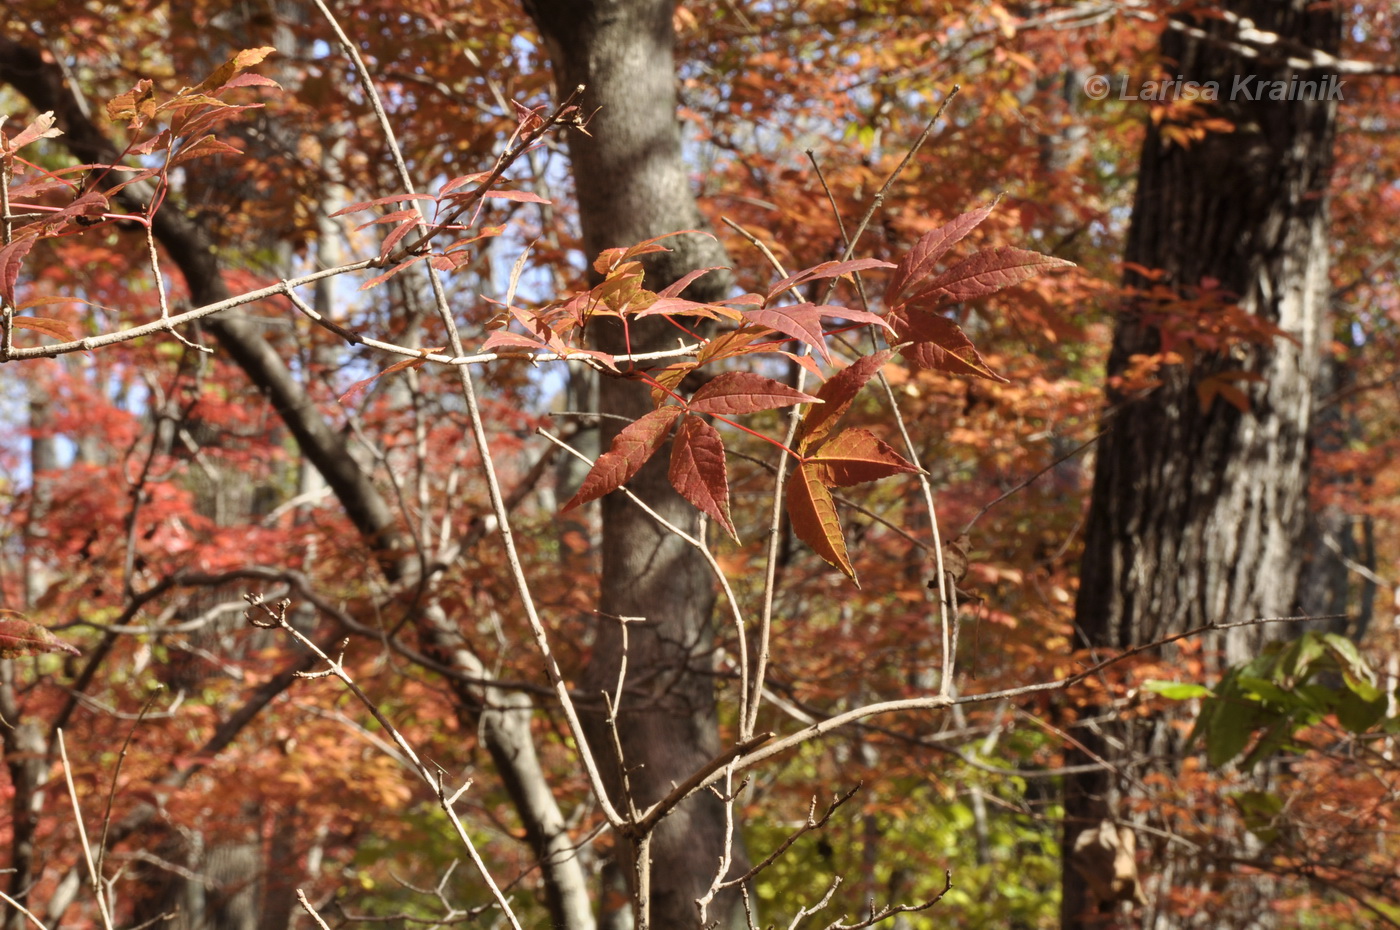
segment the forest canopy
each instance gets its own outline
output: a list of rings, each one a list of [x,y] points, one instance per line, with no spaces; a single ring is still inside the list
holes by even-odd
[[[430,4],[14,2],[0,19],[0,738],[8,803],[0,819],[3,927],[274,928],[345,925],[550,927],[1360,927],[1400,925],[1396,819],[1397,404],[1400,16],[1389,2],[682,3],[660,0],[444,0]]]

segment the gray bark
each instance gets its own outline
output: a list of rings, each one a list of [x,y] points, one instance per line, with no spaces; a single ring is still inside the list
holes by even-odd
[[[593,114],[586,134],[571,131],[568,141],[578,196],[585,252],[591,258],[601,250],[703,225],[683,162],[677,121],[671,0],[539,0],[526,6],[545,36],[561,96],[584,84],[583,112]],[[628,628],[628,668],[634,686],[623,696],[618,728],[634,802],[649,805],[719,750],[712,673],[714,583],[698,554],[617,493],[602,501],[603,571],[600,610],[605,616],[646,618]],[[652,846],[652,925],[671,929],[698,925],[695,901],[709,888],[726,842],[722,803],[710,794],[700,794],[661,823]],[[726,254],[712,239],[694,235],[667,241],[674,251],[648,259],[647,286],[657,291],[695,268],[728,265]],[[692,528],[696,511],[673,491],[666,476],[669,449],[662,449],[628,486],[671,522]],[[620,428],[652,408],[645,387],[631,381],[604,377],[598,391],[604,449]],[[584,687],[594,694],[614,689],[622,650],[620,625],[605,619],[599,625]],[[623,801],[620,769],[608,748],[613,742],[600,713],[583,720],[616,804]],[[659,320],[631,330],[631,349],[643,350],[672,345],[679,334]],[[723,296],[731,284],[727,274],[710,274],[693,285],[687,296],[703,300]],[[738,896],[730,893],[709,911],[725,925],[739,917]],[[625,349],[617,326],[599,325],[594,338],[608,352]],[[735,840],[736,863],[743,863],[742,845]]]
[[[1327,318],[1328,262],[1326,199],[1336,106],[1324,101],[1220,100],[1214,112],[1235,124],[1233,133],[1213,133],[1186,147],[1172,143],[1150,122],[1144,144],[1126,260],[1166,272],[1160,283],[1184,293],[1213,277],[1249,312],[1274,323],[1294,339],[1238,346],[1227,355],[1202,353],[1190,364],[1167,370],[1162,386],[1143,397],[1108,396],[1116,411],[1109,434],[1100,442],[1077,606],[1080,645],[1114,648],[1143,643],[1202,624],[1291,614],[1295,606],[1307,518],[1309,436]],[[1137,926],[1108,903],[1096,904],[1070,853],[1079,834],[1113,813],[1114,796],[1126,786],[1103,772],[1068,779],[1066,803],[1063,927]],[[1163,58],[1189,80],[1221,82],[1227,98],[1236,73],[1287,80],[1293,72],[1263,59],[1243,60],[1226,42],[1201,40],[1170,29],[1163,37]],[[1314,48],[1335,52],[1341,31],[1336,9],[1303,1],[1232,0],[1223,7],[1265,29]],[[1159,722],[1155,734],[1116,727],[1110,740],[1100,733],[1076,733],[1089,751],[1107,756],[1124,779],[1137,778],[1147,766],[1170,766],[1177,747]],[[1160,902],[1139,921],[1154,927],[1247,927],[1267,918],[1267,902],[1241,888],[1228,913],[1173,914]],[[1146,302],[1124,308],[1117,324],[1107,373],[1122,373],[1133,354],[1161,351],[1162,335]],[[1277,626],[1247,626],[1213,637],[1206,649],[1231,665],[1255,656],[1266,638],[1297,632]],[[1259,373],[1261,383],[1239,383],[1250,396],[1246,413],[1221,400],[1203,412],[1197,386],[1211,374],[1238,370]],[[1148,866],[1189,885],[1217,864],[1197,855],[1194,862],[1165,863],[1169,849],[1155,845]],[[1227,41],[1232,28],[1222,19],[1192,23]],[[1151,284],[1130,274],[1127,283],[1147,287]],[[1089,758],[1073,751],[1067,765]]]

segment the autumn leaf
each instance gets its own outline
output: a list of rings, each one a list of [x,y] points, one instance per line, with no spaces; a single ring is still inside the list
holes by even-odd
[[[868,258],[846,261],[832,261],[823,263],[790,275],[773,285],[766,299],[771,302],[789,289],[812,280],[836,277],[865,270],[896,267],[891,263],[881,260]]]
[[[952,320],[938,313],[922,310],[914,310],[892,312],[890,317],[900,341],[915,343],[902,349],[900,353],[917,368],[946,371],[954,374],[969,375],[1009,384],[1007,379],[992,371],[960,327]]]
[[[485,198],[509,200],[514,202],[548,204],[552,202],[532,192],[508,190],[492,190],[484,193]]]
[[[797,435],[797,450],[800,455],[818,445],[828,436],[838,420],[849,408],[854,399],[866,383],[880,370],[893,354],[892,350],[884,350],[861,358],[833,376],[819,389],[817,396],[823,403],[809,408],[803,416]]]
[[[828,365],[832,362],[822,327],[822,318],[837,317],[858,323],[871,323],[889,329],[889,325],[884,318],[869,312],[827,305],[802,303],[793,305],[756,308],[744,311],[744,318],[796,339],[812,347]]]
[[[0,151],[8,151],[13,152],[41,138],[53,138],[62,134],[62,130],[55,127],[56,120],[54,111],[46,111],[38,116],[12,139],[5,139],[4,135],[0,132]]]
[[[410,368],[418,368],[427,362],[426,358],[407,358],[390,366],[382,371],[368,378],[355,382],[338,399],[338,403],[345,404],[354,399],[370,385],[382,376]],[[444,351],[446,347],[435,347],[418,350],[424,354]]]
[[[365,201],[355,202],[336,211],[329,215],[333,218],[358,212],[377,206],[393,205],[408,200],[433,200],[432,195],[422,194],[397,194]],[[373,223],[368,223],[356,228],[361,229]]]
[[[737,534],[730,516],[725,454],[721,436],[714,427],[699,417],[687,416],[680,424],[673,447],[668,478],[679,494],[716,522],[737,542]]]
[[[0,249],[0,294],[13,304],[19,271],[24,259],[35,244],[35,239],[26,237],[17,239]]]
[[[892,307],[898,298],[907,290],[914,288],[931,275],[935,263],[955,244],[962,239],[991,213],[996,204],[992,203],[964,214],[922,237],[909,251],[899,263],[891,277],[885,292],[885,304]]]
[[[658,298],[666,298],[679,297],[688,286],[700,277],[714,271],[726,270],[720,266],[711,266],[692,270],[668,286],[658,293]]]
[[[1237,386],[1236,382],[1259,383],[1265,380],[1258,372],[1240,371],[1220,372],[1203,378],[1197,385],[1197,393],[1202,415],[1208,414],[1217,397],[1224,399],[1242,413],[1248,413],[1250,406],[1250,399],[1243,389]]]
[[[650,304],[633,315],[637,319],[659,315],[689,315],[713,320],[722,318],[737,321],[742,319],[741,311],[721,305],[700,303],[677,297],[657,297]]]
[[[12,324],[17,327],[40,332],[64,341],[72,341],[75,337],[69,324],[60,320],[36,317],[13,317]]]
[[[575,495],[560,509],[563,513],[603,496],[617,489],[630,480],[663,444],[675,420],[683,411],[678,406],[668,405],[649,412],[620,431],[613,441],[609,450],[598,457]]]
[[[696,363],[691,361],[685,361],[672,364],[660,369],[651,370],[647,375],[652,382],[651,395],[654,404],[660,405],[677,390],[679,385],[686,375],[697,367]]]
[[[761,351],[761,346],[755,347],[754,343],[767,333],[766,328],[751,326],[722,333],[706,342],[700,349],[696,357],[696,363],[700,365],[719,359],[734,357]]]
[[[928,282],[909,302],[911,306],[932,300],[954,302],[970,300],[1000,291],[1054,268],[1071,267],[1074,263],[1040,253],[1011,247],[1002,247],[976,253],[954,265]]]
[[[236,76],[225,83],[224,88],[255,87],[269,87],[281,90],[281,85],[276,81],[261,75],[249,73],[244,73]]]
[[[157,105],[155,98],[153,82],[144,78],[139,80],[131,90],[115,96],[105,105],[108,118],[114,122],[124,120],[129,122],[130,128],[135,129],[140,127],[156,113]]]
[[[726,372],[720,374],[696,391],[687,405],[692,412],[727,415],[737,415],[805,403],[822,403],[819,399],[780,382],[749,372]]]
[[[27,619],[24,615],[12,610],[0,609],[0,658],[9,659],[41,653],[63,652],[73,655],[82,655],[77,648],[61,640],[46,628]]]
[[[921,470],[901,457],[893,448],[869,431],[861,428],[846,429],[823,445],[818,453],[808,459],[804,467],[815,468],[814,474],[826,487],[842,487],[874,481],[900,473],[913,473]]]
[[[259,63],[277,50],[273,47],[268,46],[242,50],[225,62],[200,84],[184,92],[181,96],[212,93],[222,89],[239,73]]]
[[[500,329],[493,332],[482,345],[481,352],[498,352],[504,349],[522,349],[530,351],[531,353],[541,351],[547,348],[545,343],[537,339],[505,330]]]
[[[786,509],[794,534],[828,563],[839,569],[859,585],[854,569],[849,559],[834,501],[830,492],[820,479],[818,466],[801,465],[789,481],[786,492]]]
[[[709,238],[714,238],[711,234],[701,230],[689,229],[664,234],[641,242],[626,248],[611,248],[603,250],[593,263],[594,270],[603,275],[607,275],[616,265],[632,261],[646,254],[671,251],[666,247],[659,244],[662,240],[685,235],[700,235]]]
[[[212,135],[207,135],[191,144],[184,145],[174,157],[171,162],[172,167],[183,164],[193,159],[215,155],[223,155],[242,156],[242,152],[234,146],[218,140]]]

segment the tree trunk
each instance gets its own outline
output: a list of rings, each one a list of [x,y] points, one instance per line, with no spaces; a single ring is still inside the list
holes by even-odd
[[[583,111],[592,115],[587,134],[571,131],[569,139],[586,255],[702,224],[682,159],[674,83],[671,0],[539,0],[527,8],[547,41],[561,94],[585,84]],[[698,555],[618,493],[602,500],[603,572],[600,611],[608,617],[646,618],[628,627],[629,689],[622,699],[619,733],[634,802],[651,804],[718,751],[712,669],[714,584]],[[711,794],[700,794],[662,822],[652,846],[651,925],[670,928],[697,926],[695,900],[709,888],[726,842],[722,803]],[[647,287],[659,290],[694,268],[727,265],[723,249],[709,238],[693,235],[667,241],[673,251],[648,258]],[[661,451],[628,486],[672,523],[694,527],[697,512],[673,491],[666,476],[667,452]],[[651,409],[646,389],[635,382],[604,378],[598,391],[604,449],[622,426]],[[619,623],[602,619],[584,686],[594,694],[614,690],[623,647]],[[620,772],[601,713],[584,720],[615,801],[622,803]],[[631,349],[640,351],[672,344],[678,334],[659,320],[656,325],[631,328]],[[693,285],[687,295],[700,300],[723,296],[731,284],[727,274],[712,273]],[[600,325],[594,337],[607,352],[624,351],[619,329]],[[730,895],[710,910],[724,925],[737,916],[737,895]]]
[[[1209,115],[1229,120],[1235,128],[1181,145],[1181,123],[1149,123],[1125,259],[1164,274],[1156,283],[1189,300],[1213,279],[1243,310],[1282,329],[1291,339],[1263,337],[1217,353],[1197,348],[1183,364],[1163,369],[1161,386],[1143,396],[1123,396],[1110,386],[1111,428],[1099,447],[1077,606],[1080,646],[1116,648],[1145,643],[1197,625],[1290,614],[1296,605],[1307,515],[1309,435],[1327,317],[1328,255],[1326,200],[1336,105],[1325,100],[1231,99],[1237,74],[1264,80],[1326,80],[1319,72],[1295,72],[1264,57],[1241,58],[1234,41],[1236,15],[1305,47],[1335,52],[1341,32],[1337,8],[1298,0],[1232,0],[1222,4],[1227,17],[1185,21],[1208,35],[1207,39],[1169,28],[1161,44],[1167,67],[1191,81],[1220,81],[1220,98]],[[1127,926],[1075,868],[1075,840],[1114,814],[1114,798],[1149,767],[1171,766],[1178,747],[1160,720],[1156,726],[1077,734],[1084,745],[1066,764],[1105,757],[1115,769],[1069,778],[1066,791],[1063,927]],[[1163,335],[1167,308],[1139,297],[1117,320],[1108,375],[1123,374],[1134,355],[1184,348]],[[1207,644],[1206,654],[1231,665],[1253,657],[1267,637],[1290,634],[1288,627],[1258,625],[1226,630]],[[1213,374],[1255,372],[1260,381],[1229,380],[1249,398],[1244,412],[1221,397],[1204,405],[1200,388]],[[1204,927],[1246,926],[1268,918],[1268,903],[1244,894],[1238,902],[1253,915],[1210,913]],[[1189,883],[1216,865],[1198,854],[1191,863],[1149,860],[1148,868]],[[1193,926],[1201,917],[1167,913],[1164,894],[1155,915],[1141,923],[1158,927]],[[1126,283],[1146,289],[1153,283],[1130,272]],[[1091,843],[1078,863],[1092,869]]]

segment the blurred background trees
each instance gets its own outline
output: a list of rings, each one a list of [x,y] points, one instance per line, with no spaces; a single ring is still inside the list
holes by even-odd
[[[747,884],[757,923],[786,925],[843,879],[813,923],[936,898],[931,910],[890,917],[905,926],[1373,926],[1400,922],[1392,840],[1395,532],[1396,16],[1389,4],[1028,4],[512,4],[484,0],[413,8],[367,1],[334,12],[379,91],[416,192],[491,169],[531,107],[544,117],[581,82],[586,129],[555,130],[514,161],[460,238],[483,237],[442,257],[441,293],[464,343],[456,349],[422,269],[366,268],[299,289],[306,307],[347,332],[409,348],[473,354],[509,321],[501,302],[537,309],[598,284],[596,252],[682,229],[712,229],[647,258],[650,290],[717,264],[686,296],[703,302],[769,289],[780,276],[737,225],[791,272],[841,258],[860,216],[956,84],[961,89],[888,191],[855,254],[897,262],[930,230],[1001,197],[949,263],[978,248],[1031,248],[1079,266],[950,310],[998,380],[892,362],[847,415],[926,468],[943,541],[970,527],[953,680],[945,682],[930,509],[914,479],[843,488],[840,512],[859,589],[779,526],[770,660],[755,728],[783,734],[862,705],[940,693],[968,697],[1057,680],[1187,629],[1288,615],[1328,620],[1231,627],[1136,652],[1069,687],[865,720],[755,767],[732,805],[703,793],[668,821],[655,847],[656,926],[682,926],[713,879],[733,811],[736,876],[856,784],[861,790]],[[741,644],[703,564],[621,497],[559,517],[582,475],[537,428],[597,455],[648,400],[639,383],[504,358],[469,370],[488,442],[477,442],[459,368],[429,362],[381,375],[399,357],[344,338],[274,294],[161,335],[5,365],[0,605],[48,628],[83,655],[15,654],[0,664],[0,711],[11,802],[3,828],[9,895],[51,926],[98,920],[57,758],[62,728],[90,839],[101,842],[118,926],[169,915],[177,927],[307,926],[291,892],[301,887],[321,913],[447,922],[492,902],[432,798],[379,727],[332,681],[292,677],[321,667],[285,635],[246,626],[244,592],[293,599],[292,623],[331,653],[347,635],[346,668],[426,760],[474,783],[460,805],[471,835],[525,926],[627,926],[632,839],[608,828],[523,613],[483,457],[497,470],[519,561],[614,804],[626,800],[599,692],[615,682],[626,616],[631,682],[618,734],[635,799],[644,806],[740,737]],[[405,193],[389,142],[326,16],[310,5],[15,3],[0,21],[0,102],[8,137],[51,109],[64,135],[35,141],[14,162],[1,282],[13,314],[57,323],[10,326],[16,348],[108,333],[173,313],[378,254],[397,222],[361,226],[408,203],[336,217],[346,205]],[[755,617],[765,596],[773,445],[726,427],[730,510],[740,543],[708,536],[737,600]],[[125,176],[76,164],[153,169],[170,148],[138,147],[170,128],[178,151],[210,132],[222,144],[125,189],[108,213],[151,214],[158,273],[141,223],[82,214],[20,252],[13,231]],[[229,89],[224,106],[150,113],[141,128],[108,104],[148,79],[157,102],[202,82],[240,49],[276,49],[241,72],[273,80]],[[1201,100],[1143,88],[1167,77],[1233,86],[1240,73],[1271,81],[1342,76],[1342,100]],[[670,489],[663,464],[634,479],[640,496],[692,530],[695,510]],[[847,307],[883,312],[878,271],[837,293]],[[844,362],[872,352],[870,335],[854,330],[827,342]],[[795,383],[800,363],[772,355],[740,366]],[[1289,652],[1264,651],[1308,628],[1345,637]],[[679,334],[635,328],[630,346],[670,348]],[[707,914],[743,925],[744,907],[731,890]],[[744,419],[757,433],[782,440],[781,410]],[[616,354],[620,336],[597,319],[590,344]],[[206,111],[208,123],[184,135],[176,121]],[[33,923],[6,902],[8,927]]]

